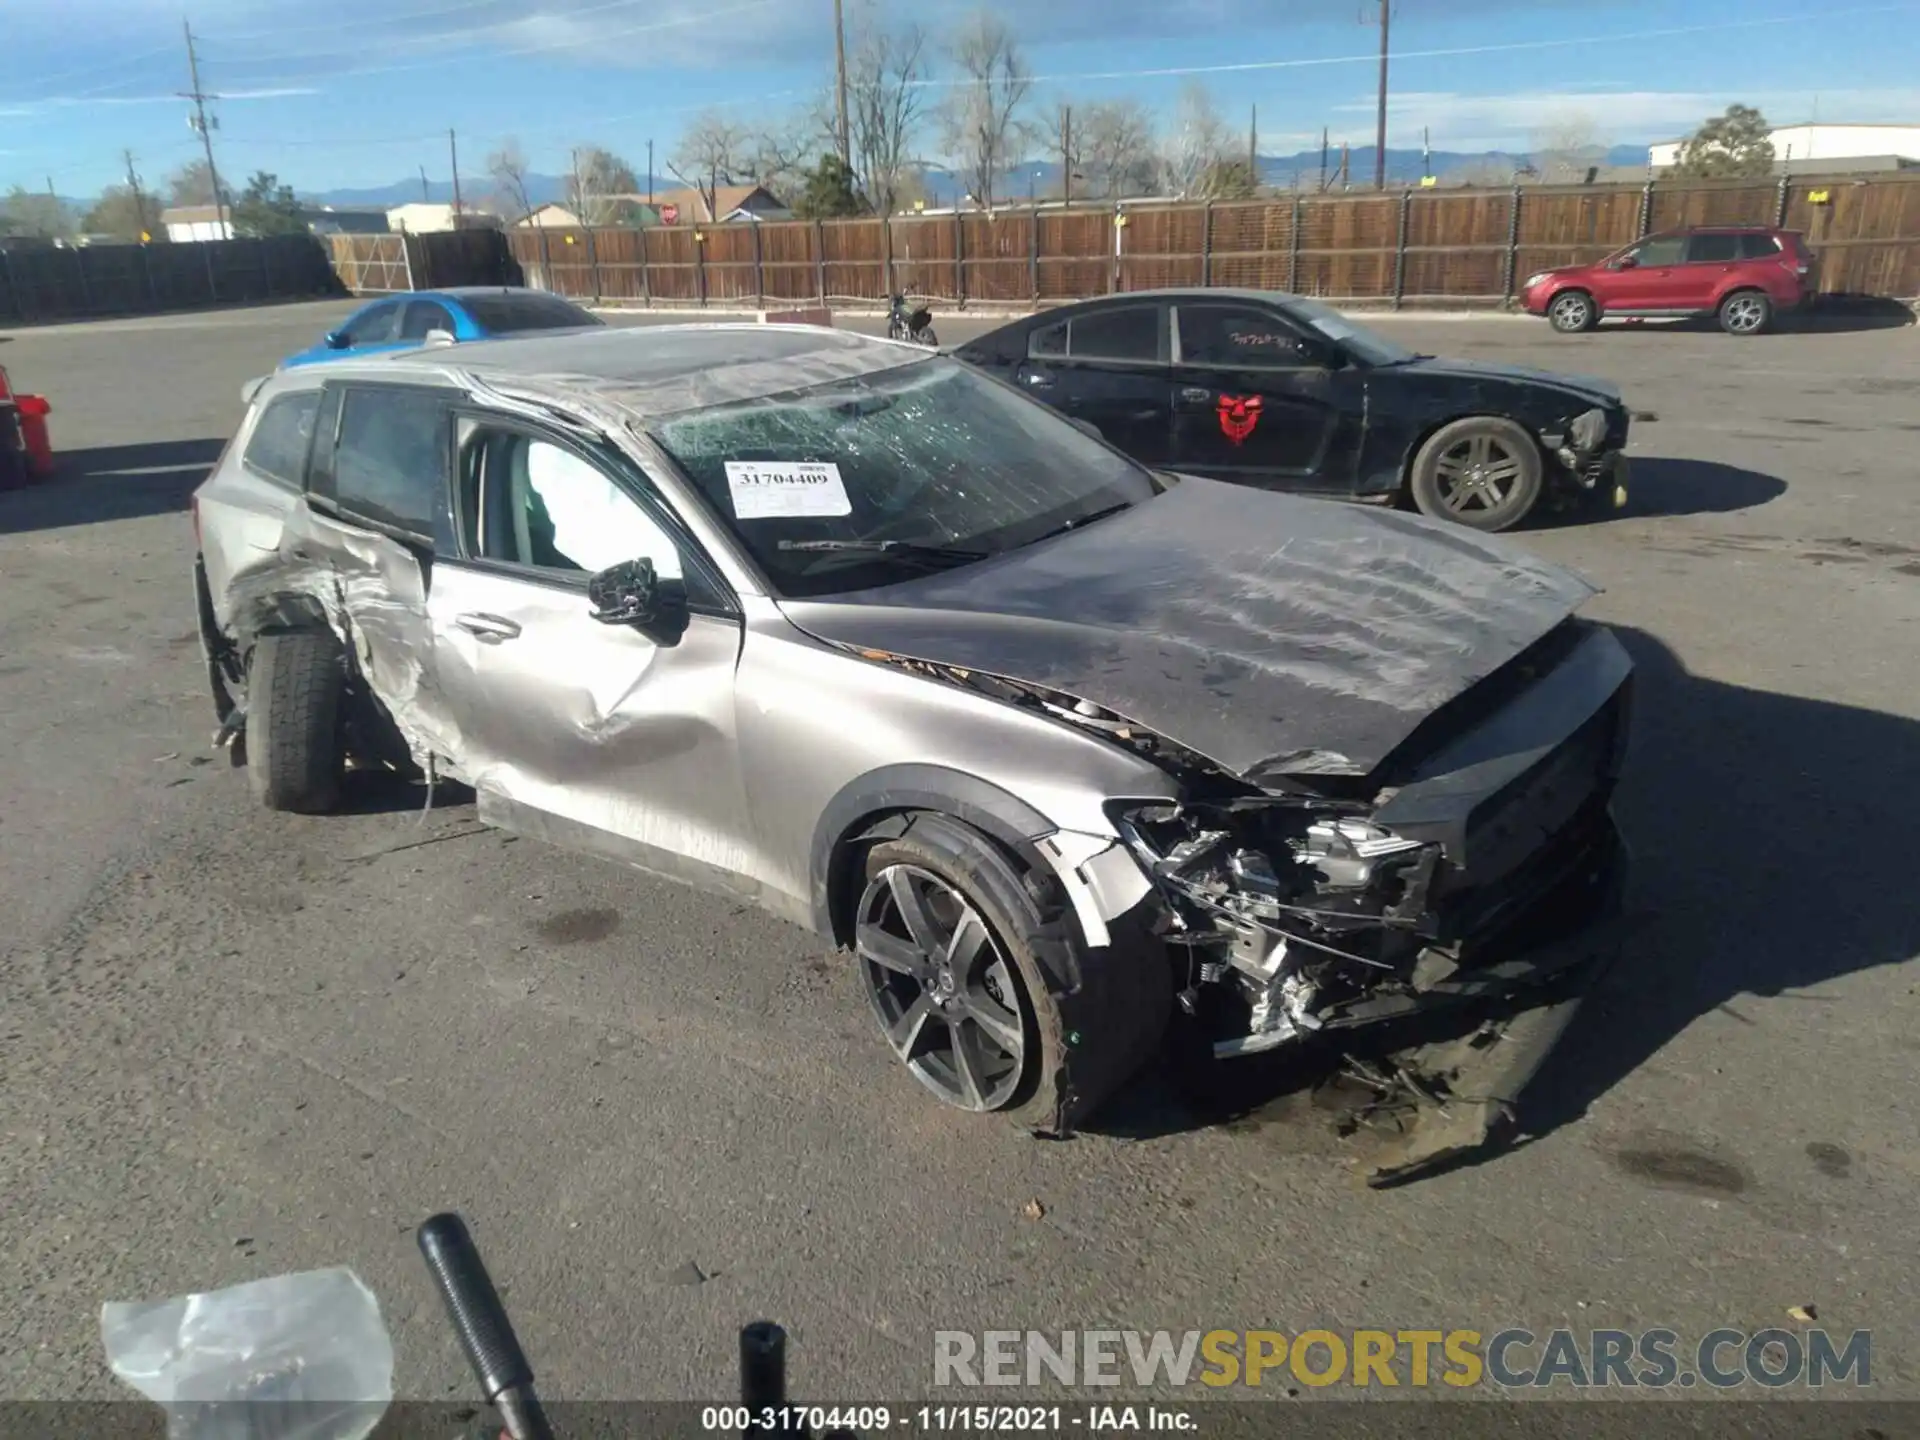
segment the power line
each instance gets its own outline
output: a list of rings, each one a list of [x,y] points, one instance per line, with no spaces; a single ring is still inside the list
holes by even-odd
[[[139,52],[102,63],[57,73],[50,76],[34,76],[36,83],[49,86],[59,84],[69,80],[119,69],[132,64],[172,52],[170,43],[150,50]],[[37,102],[31,97],[17,97],[21,103],[32,104]],[[115,85],[132,83],[126,79],[101,88],[111,88]]]
[[[747,0],[743,3],[661,21],[652,21],[572,39],[556,40],[491,50],[484,57],[462,52],[427,60],[391,65],[359,67],[308,75],[273,77],[255,84],[308,83],[316,79],[344,79],[358,76],[412,71],[449,65],[472,64],[478,58],[502,58],[520,55],[545,53],[607,43],[612,40],[634,35],[709,23],[720,18],[765,9],[789,0]]]
[[[388,48],[457,44],[466,49],[482,42],[485,35],[523,29],[529,17],[521,16],[513,19],[460,29],[452,34],[439,30],[427,34],[381,39],[379,43]],[[294,50],[226,56],[228,65],[247,65],[288,60],[321,60],[343,56],[356,57],[366,54],[367,47],[363,44],[347,49],[317,51],[302,47]],[[658,0],[603,0],[596,4],[569,11],[562,18],[573,23],[584,16],[641,5],[655,5]],[[677,18],[667,22],[659,22],[658,28],[689,24],[708,17],[703,15]],[[380,17],[383,22],[397,17]]]
[[[1847,16],[1915,12],[1920,5],[1908,0],[1904,3],[1884,4],[1771,17],[1586,36],[1393,52],[1398,60],[1437,58],[1587,46],[1723,32],[1780,25],[1816,24]],[[1373,53],[1354,55],[1092,72],[1058,72],[1028,76],[1030,83],[1152,78],[1268,71],[1375,62],[1379,57]],[[913,88],[954,88],[974,83],[963,77],[931,77],[907,82]]]

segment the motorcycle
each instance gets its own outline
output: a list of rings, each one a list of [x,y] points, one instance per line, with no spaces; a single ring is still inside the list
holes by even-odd
[[[891,297],[887,337],[894,340],[902,340],[932,348],[938,347],[938,341],[932,326],[930,308],[921,303],[909,310],[906,296],[897,293]]]
[[[113,1373],[168,1411],[168,1440],[365,1440],[378,1428],[392,1399],[393,1348],[373,1293],[348,1269],[337,1268],[287,1275],[159,1302],[103,1305],[100,1329]],[[556,1433],[534,1389],[534,1374],[466,1224],[455,1213],[430,1217],[416,1232],[417,1242],[491,1415],[475,1420],[460,1434],[468,1440],[552,1440]],[[739,1405],[708,1407],[725,1428],[814,1440],[805,1411],[786,1400],[785,1331],[772,1321],[756,1321],[739,1331]],[[857,1440],[853,1430],[826,1428],[817,1440]]]

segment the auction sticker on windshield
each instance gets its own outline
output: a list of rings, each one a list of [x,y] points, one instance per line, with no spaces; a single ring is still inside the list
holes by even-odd
[[[826,462],[727,462],[724,467],[736,517],[743,520],[785,518],[832,518],[850,515],[852,507],[836,463]]]

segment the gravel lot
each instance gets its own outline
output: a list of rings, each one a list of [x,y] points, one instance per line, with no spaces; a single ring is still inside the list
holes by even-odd
[[[100,1359],[98,1305],[347,1263],[383,1298],[405,1396],[465,1396],[471,1385],[412,1246],[411,1226],[442,1206],[469,1214],[551,1396],[728,1398],[739,1323],[767,1314],[793,1327],[795,1392],[822,1401],[922,1394],[935,1327],[1670,1327],[1686,1335],[1788,1324],[1787,1307],[1812,1304],[1830,1330],[1874,1329],[1877,1393],[1920,1399],[1920,1268],[1910,1223],[1920,1155],[1917,1013],[1920,817],[1920,333],[1836,324],[1749,341],[1652,325],[1566,338],[1519,319],[1382,321],[1420,348],[1608,375],[1659,420],[1635,428],[1635,501],[1623,515],[1523,532],[1519,539],[1608,587],[1591,612],[1621,627],[1644,672],[1623,818],[1637,858],[1632,955],[1544,1073],[1521,1149],[1391,1193],[1358,1190],[1323,1119],[1251,1071],[1244,1118],[1207,1124],[1151,1080],[1111,1119],[1111,1133],[1050,1145],[937,1108],[888,1057],[848,973],[802,932],[701,895],[476,827],[470,808],[303,819],[257,812],[240,777],[213,756],[193,622],[185,499],[238,419],[240,384],[327,329],[337,304],[17,331],[0,346],[17,386],[49,395],[64,480],[0,498],[0,1016],[1,1397],[56,1398],[120,1394]],[[969,323],[939,316],[943,339],[967,339]]]

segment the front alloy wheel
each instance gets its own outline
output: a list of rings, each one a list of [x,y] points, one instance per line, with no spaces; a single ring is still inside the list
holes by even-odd
[[[1455,518],[1464,519],[1508,508],[1525,472],[1524,459],[1508,448],[1500,435],[1484,432],[1458,442],[1440,456],[1436,466],[1438,492],[1445,510]]]
[[[870,878],[858,906],[854,944],[868,998],[892,1047],[920,1082],[949,1105],[972,1111],[996,1111],[1014,1099],[1026,1069],[1028,1023],[1025,994],[1012,966],[977,908],[950,883],[919,867],[893,863]]]
[[[1564,333],[1581,333],[1592,327],[1595,317],[1594,302],[1582,292],[1570,291],[1555,297],[1547,310],[1552,328]]]

